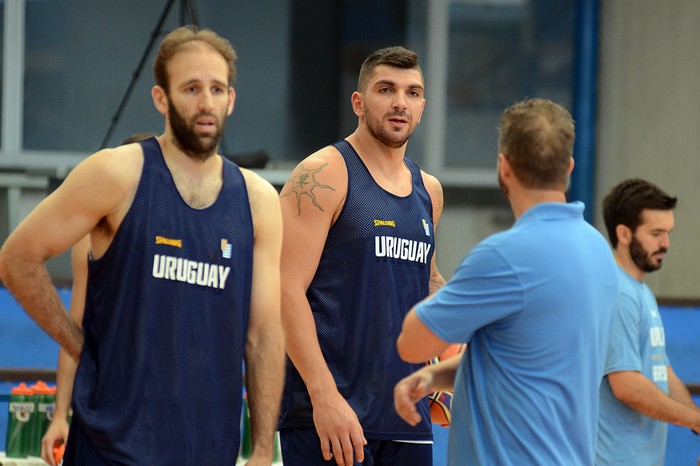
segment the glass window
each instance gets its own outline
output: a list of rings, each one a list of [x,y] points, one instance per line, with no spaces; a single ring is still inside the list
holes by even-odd
[[[497,126],[503,109],[519,100],[529,97],[547,97],[571,109],[573,86],[573,33],[574,27],[573,0],[453,0],[449,6],[449,44],[448,57],[445,142],[445,164],[449,167],[494,168],[497,145]]]
[[[211,28],[231,41],[238,54],[237,97],[234,113],[228,122],[222,146],[223,153],[242,153],[263,150],[282,158],[287,151],[288,115],[288,1],[262,2],[236,2],[218,0],[145,2],[140,0],[104,1],[54,0],[26,2],[26,31],[24,125],[23,144],[25,149],[48,151],[79,151],[90,153],[100,148],[135,73],[140,73],[119,117],[106,146],[114,146],[133,133],[149,131],[161,133],[164,120],[154,107],[149,93],[153,84],[151,68],[153,57],[164,34],[189,20],[191,7],[201,26]],[[159,33],[141,69],[137,67],[154,31]],[[169,5],[163,26],[157,31],[158,21]]]
[[[271,2],[215,0],[144,2],[140,0],[104,1],[54,0],[26,2],[26,27],[23,148],[42,152],[71,151],[90,153],[104,145],[115,146],[132,133],[148,131],[162,132],[163,119],[154,108],[150,95],[152,83],[151,65],[154,53],[164,33],[187,21],[186,8],[193,7],[200,25],[213,29],[231,41],[238,53],[237,99],[233,115],[229,119],[220,150],[229,156],[264,151],[277,166],[285,168],[319,148],[351,133],[357,124],[349,104],[361,62],[374,49],[400,43],[419,52],[424,68],[429,61],[426,41],[433,33],[427,19],[433,0],[366,0],[331,2],[324,0],[282,0]],[[504,107],[524,97],[549,97],[570,108],[572,99],[573,0],[448,0],[447,43],[444,53],[446,83],[444,108],[436,108],[435,83],[425,83],[429,109],[444,116],[445,124],[438,128],[419,127],[409,145],[408,156],[423,164],[427,131],[440,132],[445,148],[443,168],[494,168],[498,119]],[[170,9],[141,69],[137,66],[167,5]],[[136,71],[140,72],[120,114],[119,109]],[[110,137],[105,141],[114,117],[118,117]]]
[[[431,31],[428,19],[434,1],[418,0],[407,1],[384,0],[372,2],[373,15],[360,14],[355,2],[344,2],[342,28],[341,104],[340,108],[342,135],[354,130],[356,119],[347,102],[355,86],[360,64],[367,54],[377,48],[389,45],[402,44],[418,52],[426,77],[427,119],[439,112],[444,118],[444,127],[432,127],[423,121],[408,144],[407,155],[423,165],[432,154],[424,148],[428,131],[438,131],[444,143],[443,169],[494,169],[497,149],[497,128],[502,111],[507,106],[526,97],[547,97],[571,109],[572,99],[574,7],[573,0],[447,0],[447,43],[444,60],[436,60],[429,55],[428,38],[443,31]],[[446,63],[445,108],[436,107],[442,99],[436,99],[437,85],[429,80],[432,70],[426,68],[431,62]]]
[[[160,2],[140,2],[136,0],[127,0],[120,2],[85,2],[77,0],[26,1],[26,31],[23,147],[30,150],[81,151],[91,152],[99,149],[134,71],[160,13]],[[158,115],[150,101],[150,58],[121,117],[122,123],[110,144],[116,144],[133,132],[156,130],[160,125]],[[165,27],[174,26],[172,20]]]

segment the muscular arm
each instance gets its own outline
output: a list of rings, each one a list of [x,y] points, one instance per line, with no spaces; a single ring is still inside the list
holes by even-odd
[[[353,452],[358,462],[363,460],[363,445],[365,441],[357,416],[337,389],[335,381],[327,365],[320,348],[315,323],[306,293],[318,266],[328,232],[347,192],[347,173],[340,155],[335,149],[327,147],[309,157],[295,169],[280,195],[284,228],[281,265],[282,275],[282,313],[287,353],[304,381],[313,405],[314,422],[318,433],[324,458],[329,461],[334,455],[337,464],[352,464]]]
[[[115,164],[110,151],[105,150],[90,157],[77,166],[58,189],[46,198],[29,214],[11,234],[0,251],[0,277],[6,286],[30,317],[60,345],[72,359],[78,360],[83,340],[81,329],[68,315],[53,285],[44,265],[47,260],[65,251],[86,235],[103,219],[117,217],[120,207],[131,201],[126,192],[125,175],[133,165],[128,163]]]
[[[41,456],[50,466],[55,466],[53,451],[54,445],[58,442],[67,440],[68,432],[68,424],[67,419],[70,407],[74,380],[77,364],[63,349],[59,349],[55,409],[53,418],[42,440]],[[70,315],[78,326],[82,326],[87,284],[87,256],[89,248],[89,237],[85,236],[73,248],[71,254],[71,262],[73,283],[71,292]]]
[[[696,410],[700,409],[693,400],[692,396],[686,386],[674,372],[671,366],[667,366],[668,376],[669,396],[675,400],[680,402],[689,407]]]
[[[282,236],[282,223],[277,193],[270,184],[250,172],[244,171],[248,188],[255,233],[253,261],[253,280],[252,284],[250,318],[245,350],[246,384],[251,420],[252,442],[252,455],[247,464],[271,464],[274,452],[274,438],[279,412],[284,376],[284,337],[281,324],[280,307],[280,255]]]
[[[700,412],[700,408],[695,403],[689,391],[686,386],[674,372],[671,366],[667,366],[668,372],[668,376],[669,396],[674,399],[694,410]],[[690,428],[696,434],[700,435],[700,431],[696,428]]]
[[[419,363],[427,361],[431,358],[441,354],[446,350],[449,344],[434,334],[418,317],[414,308],[409,313],[404,320],[401,332],[397,340],[397,348],[399,355],[404,361],[414,363]]]
[[[686,400],[679,386],[680,382],[672,371],[669,371],[669,382],[670,396],[666,394],[640,372],[632,371],[621,371],[608,374],[608,379],[614,395],[623,402],[639,413],[658,420],[689,428],[700,433],[700,411],[685,404]]]
[[[57,342],[74,360],[78,359],[82,342],[82,331],[69,317],[60,299],[46,270],[43,265],[49,257],[38,257],[25,249],[28,245],[17,245],[17,239],[11,237],[5,244],[0,255],[0,274],[6,287],[32,319]]]

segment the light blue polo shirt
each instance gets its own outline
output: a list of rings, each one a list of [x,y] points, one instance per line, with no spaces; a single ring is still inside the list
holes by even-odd
[[[583,203],[541,203],[525,212],[509,230],[494,235],[481,242],[463,261],[450,281],[429,300],[417,306],[417,315],[433,333],[448,342],[470,342],[458,372],[454,390],[452,424],[449,435],[448,464],[510,465],[537,464],[588,465],[593,464],[598,417],[599,393],[617,292],[616,266],[607,242],[600,233],[583,219]]]
[[[664,328],[655,297],[647,285],[637,280],[618,267],[620,291],[613,324],[605,371],[605,375],[620,371],[637,371],[655,383],[664,393],[668,394],[667,369],[669,362],[666,352]],[[596,464],[600,465],[663,466],[665,459],[667,432],[667,423],[656,420],[637,412],[614,396],[606,376],[600,388],[601,403]]]

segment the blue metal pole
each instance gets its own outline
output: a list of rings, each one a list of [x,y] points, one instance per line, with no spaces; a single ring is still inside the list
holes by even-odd
[[[584,214],[585,219],[592,224],[593,214],[595,208],[594,199],[596,168],[595,164],[596,154],[596,115],[599,27],[599,0],[575,0],[574,90],[573,115],[576,122],[577,135],[574,150],[575,167],[571,179],[569,194],[569,199],[582,201],[586,207]]]

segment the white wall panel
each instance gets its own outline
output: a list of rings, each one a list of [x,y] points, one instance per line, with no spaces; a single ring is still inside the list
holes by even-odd
[[[604,196],[614,184],[626,178],[637,177],[648,179],[679,199],[671,248],[662,271],[646,276],[659,296],[673,298],[700,298],[699,271],[700,250],[695,246],[700,228],[700,209],[698,179],[700,175],[700,152],[698,141],[700,129],[700,4],[697,0],[602,0],[601,5],[601,32],[598,131],[597,213]],[[598,212],[596,224],[603,230],[602,217]]]

